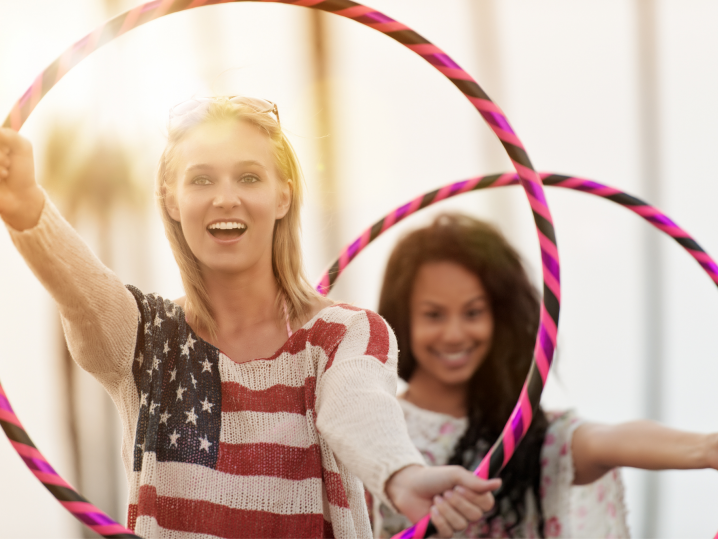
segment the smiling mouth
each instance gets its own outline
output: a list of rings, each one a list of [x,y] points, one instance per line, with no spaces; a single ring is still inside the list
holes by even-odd
[[[214,237],[221,240],[229,240],[238,238],[246,232],[247,228],[245,224],[237,222],[216,222],[207,227],[208,232]]]
[[[449,365],[461,365],[465,363],[469,358],[476,347],[472,345],[472,347],[459,351],[450,353],[444,352],[435,351],[435,353],[442,362]]]

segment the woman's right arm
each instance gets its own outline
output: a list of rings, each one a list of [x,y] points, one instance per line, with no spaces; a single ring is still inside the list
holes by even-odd
[[[38,185],[35,178],[32,146],[28,141],[10,129],[0,128],[0,216],[9,228],[12,240],[34,273],[58,304],[69,347],[74,359],[86,370],[94,374],[110,377],[120,377],[130,371],[137,331],[138,309],[133,296],[113,273],[101,263],[70,225],[63,219]]]

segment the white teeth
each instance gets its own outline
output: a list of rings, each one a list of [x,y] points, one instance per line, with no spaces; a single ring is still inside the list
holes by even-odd
[[[237,229],[242,230],[246,228],[245,224],[237,222],[219,222],[208,225],[208,229]]]
[[[443,357],[450,361],[454,361],[458,360],[462,358],[466,355],[467,351],[460,351],[462,352],[450,353],[442,353]]]

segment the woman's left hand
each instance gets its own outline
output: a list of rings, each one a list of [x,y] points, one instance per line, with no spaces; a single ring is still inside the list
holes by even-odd
[[[498,489],[502,483],[499,479],[487,480],[480,479],[467,470],[459,466],[441,466],[431,467],[411,465],[395,473],[387,482],[386,493],[396,508],[414,523],[427,514],[431,513],[431,519],[441,537],[451,537],[454,532],[464,530],[470,523],[478,520],[493,507],[494,501],[491,491]]]

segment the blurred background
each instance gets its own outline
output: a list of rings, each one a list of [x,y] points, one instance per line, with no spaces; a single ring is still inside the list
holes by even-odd
[[[275,101],[304,167],[309,194],[304,210],[303,242],[309,276],[316,279],[344,245],[388,211],[424,192],[471,176],[510,170],[510,163],[479,116],[453,85],[420,58],[379,33],[349,20],[297,7],[249,3],[206,7],[165,17],[124,35],[95,53],[68,74],[42,101],[21,131],[34,143],[39,178],[63,212],[98,254],[124,281],[173,299],[184,293],[152,199],[153,172],[162,149],[168,108],[193,96],[246,94]],[[713,161],[718,145],[718,4],[709,0],[451,0],[372,0],[370,5],[418,31],[464,67],[505,111],[538,170],[582,176],[618,187],[661,207],[711,254],[718,255],[718,178]],[[561,253],[563,293],[558,359],[542,401],[547,409],[572,407],[589,420],[610,422],[650,417],[677,428],[718,432],[718,295],[713,283],[681,248],[625,209],[588,195],[547,189]],[[24,426],[57,470],[98,506],[125,523],[126,487],[119,455],[119,422],[112,403],[97,383],[74,366],[65,349],[56,308],[17,254],[3,228],[0,232],[0,378]],[[0,116],[4,117],[34,79],[62,51],[107,19],[141,3],[127,0],[0,0]],[[333,297],[375,309],[386,256],[400,233],[426,222],[439,211],[458,210],[493,221],[519,248],[536,283],[541,282],[539,253],[528,206],[520,188],[505,188],[461,196],[407,220],[358,257],[334,291]],[[635,537],[712,537],[717,530],[718,472],[706,471],[651,473],[625,470],[629,523]],[[4,437],[0,441],[0,537],[90,537],[30,474]]]

